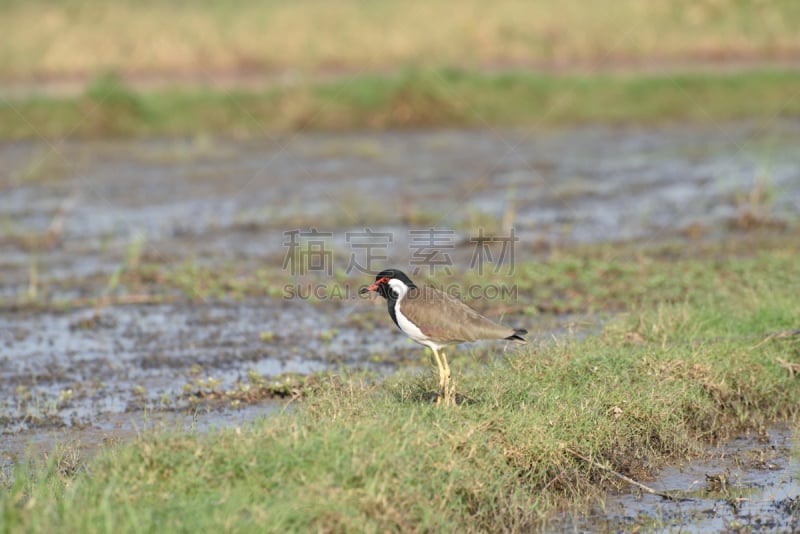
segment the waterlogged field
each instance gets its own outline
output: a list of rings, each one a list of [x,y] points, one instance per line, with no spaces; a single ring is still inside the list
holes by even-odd
[[[769,436],[772,422],[784,421],[780,454],[766,459],[760,472],[787,476],[795,468],[793,426],[797,414],[800,311],[794,289],[800,276],[797,233],[800,193],[796,156],[800,128],[791,120],[765,125],[743,122],[721,126],[595,127],[533,133],[507,130],[305,135],[267,142],[213,139],[2,144],[1,214],[0,383],[4,491],[0,495],[3,530],[204,529],[219,528],[357,530],[522,530],[579,525],[585,510],[602,508],[607,489],[627,489],[609,470],[650,483],[665,464],[718,453],[708,450],[743,432]],[[432,283],[456,292],[488,316],[531,329],[530,344],[518,350],[487,342],[449,352],[461,405],[439,411],[428,401],[436,385],[428,354],[398,333],[381,302],[356,295],[372,278],[354,266],[370,263],[359,238],[380,233],[373,269],[393,265],[427,278],[431,248],[450,259],[433,269]],[[323,242],[320,269],[308,269],[292,247],[292,237]],[[675,516],[631,513],[620,524],[671,525]],[[794,525],[790,486],[775,508],[779,525]],[[480,269],[475,261],[481,235],[500,238]],[[497,262],[504,242],[513,245],[513,261]]]

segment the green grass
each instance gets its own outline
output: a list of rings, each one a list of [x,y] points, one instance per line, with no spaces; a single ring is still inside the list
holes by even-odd
[[[488,125],[539,128],[590,122],[618,123],[701,122],[743,119],[770,119],[800,115],[800,73],[795,71],[761,70],[722,74],[597,74],[553,76],[522,73],[492,74],[451,70],[412,70],[399,75],[372,75],[259,91],[166,90],[155,92],[135,92],[113,75],[105,75],[93,81],[83,96],[62,98],[38,96],[16,100],[0,100],[0,139],[52,137],[168,136],[208,134],[238,136],[259,136],[282,131],[440,127],[484,127]]]
[[[578,509],[616,483],[607,473],[573,457],[568,448],[637,478],[668,461],[697,454],[703,443],[798,415],[800,386],[775,360],[800,361],[800,340],[796,335],[764,341],[769,333],[798,329],[800,316],[793,284],[800,276],[796,252],[789,246],[739,254],[715,253],[691,257],[662,251],[638,262],[622,257],[601,269],[581,257],[560,257],[560,269],[524,269],[516,275],[521,282],[546,283],[547,277],[583,280],[572,285],[575,292],[591,292],[594,284],[623,280],[637,287],[625,311],[606,323],[601,333],[579,340],[564,336],[555,342],[496,357],[489,365],[468,367],[461,357],[454,368],[457,391],[470,400],[453,409],[438,409],[428,400],[435,383],[433,374],[400,374],[378,383],[347,376],[318,385],[294,409],[243,428],[204,433],[147,433],[131,443],[109,448],[93,459],[78,463],[72,455],[54,454],[47,465],[20,466],[0,496],[0,530],[6,532],[36,531],[310,531],[522,531],[546,525],[555,510]]]

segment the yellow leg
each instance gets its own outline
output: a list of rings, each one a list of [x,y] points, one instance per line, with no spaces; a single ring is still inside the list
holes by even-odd
[[[441,404],[444,399],[446,404],[445,381],[445,368],[439,355],[437,349],[433,348],[433,352],[436,363],[439,373],[439,390],[436,403],[437,405]]]
[[[442,350],[441,356],[444,372],[444,378],[445,404],[450,405],[454,404],[453,393],[450,387],[450,370],[448,362],[445,354]]]

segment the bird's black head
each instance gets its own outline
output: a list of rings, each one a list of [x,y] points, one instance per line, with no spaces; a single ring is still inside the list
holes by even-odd
[[[409,288],[417,287],[404,272],[396,269],[386,269],[377,274],[373,284],[360,290],[359,293],[362,294],[375,290],[378,294],[387,299],[394,299],[396,296],[388,281],[392,280],[397,280],[403,283]]]

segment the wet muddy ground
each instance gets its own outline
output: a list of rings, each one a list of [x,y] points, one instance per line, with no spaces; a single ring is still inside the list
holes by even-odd
[[[585,531],[623,532],[649,531],[701,533],[706,532],[797,532],[800,528],[800,435],[791,426],[776,426],[761,434],[743,436],[707,450],[702,459],[666,468],[660,472],[655,480],[647,483],[650,488],[669,494],[681,500],[671,500],[637,491],[631,491],[609,496],[604,505],[593,510],[584,517],[565,521],[571,524],[570,530]]]
[[[408,230],[432,227],[454,230],[452,242],[460,243],[475,235],[479,227],[497,231],[501,221],[514,223],[522,254],[562,243],[654,238],[690,234],[713,235],[735,224],[746,224],[751,217],[779,218],[800,213],[800,190],[795,149],[800,142],[800,123],[786,121],[764,127],[754,124],[650,129],[591,127],[552,133],[479,131],[309,135],[257,141],[224,141],[208,138],[122,142],[7,143],[0,145],[0,230],[2,295],[5,300],[25,292],[32,264],[49,280],[113,273],[131,247],[140,242],[145,254],[162,262],[233,262],[280,269],[289,230],[313,227],[332,234],[330,241],[342,255],[333,267],[345,269],[351,246],[345,232],[370,230],[393,233],[387,254],[395,263],[406,264],[413,251]],[[61,288],[57,296],[68,298],[82,295],[79,288]],[[48,234],[58,232],[58,246],[46,247]]]
[[[352,258],[363,267],[367,258],[346,233],[370,230],[392,236],[376,254],[389,258],[371,265],[408,268],[421,251],[411,230],[445,229],[436,247],[450,256],[454,267],[465,269],[475,252],[469,241],[480,230],[502,236],[513,225],[517,234],[516,261],[525,261],[562,244],[605,241],[710,238],[755,224],[779,227],[800,216],[800,174],[795,147],[800,146],[800,121],[782,121],[765,126],[750,123],[649,128],[588,127],[550,132],[466,131],[302,135],[265,140],[221,140],[204,137],[184,140],[25,142],[0,144],[0,421],[4,463],[16,458],[27,446],[74,438],[85,445],[125,436],[156,420],[164,424],[212,426],[237,424],[275,410],[274,399],[291,399],[306,381],[344,366],[381,375],[402,367],[423,368],[428,364],[423,350],[394,331],[382,304],[356,298],[355,290],[371,277],[347,268]],[[330,233],[325,239],[334,278],[353,292],[330,299],[287,298],[281,284],[291,279],[286,232],[311,228]],[[237,272],[254,272],[261,281],[263,295],[217,298],[193,287],[208,283],[190,274],[205,267],[232,273],[221,285],[235,293]],[[599,319],[538,315],[535,326],[518,308],[508,320],[528,326],[537,342],[592,328]],[[163,292],[161,273],[139,280],[150,300],[119,280],[132,263],[153,263],[187,278],[182,292]],[[498,356],[499,346],[464,347],[479,360]],[[297,278],[298,283],[331,281],[324,271]],[[483,311],[496,316],[502,303],[489,303]]]

